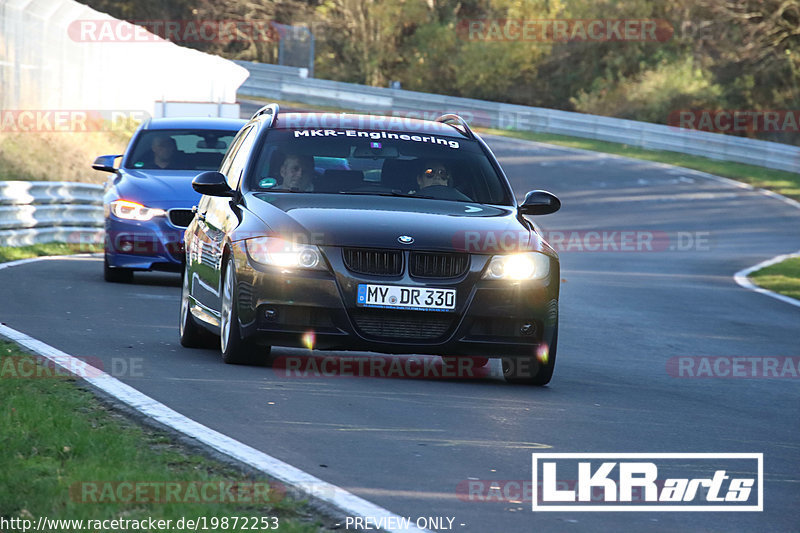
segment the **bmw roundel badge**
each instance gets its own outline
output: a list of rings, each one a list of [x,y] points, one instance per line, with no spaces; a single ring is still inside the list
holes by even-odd
[[[414,242],[414,238],[410,236],[406,235],[403,235],[398,237],[398,241],[402,244],[410,244]]]

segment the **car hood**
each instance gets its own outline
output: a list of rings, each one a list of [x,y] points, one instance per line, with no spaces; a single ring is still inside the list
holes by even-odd
[[[271,193],[256,193],[245,197],[246,206],[268,225],[268,232],[321,245],[348,246],[430,250],[463,250],[478,253],[493,253],[526,250],[544,251],[547,245],[517,217],[515,208],[508,206],[490,206],[481,204],[425,199],[361,195]],[[413,243],[404,244],[399,241],[400,236],[413,237]]]
[[[111,186],[118,197],[141,203],[150,207],[168,208],[175,207],[191,207],[199,202],[201,195],[192,189],[192,179],[203,171],[191,170],[124,170]]]

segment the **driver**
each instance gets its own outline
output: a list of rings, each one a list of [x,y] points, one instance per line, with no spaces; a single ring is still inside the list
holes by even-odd
[[[165,135],[159,135],[152,138],[151,147],[154,165],[158,168],[178,168],[177,153],[177,146],[176,141],[172,137]]]

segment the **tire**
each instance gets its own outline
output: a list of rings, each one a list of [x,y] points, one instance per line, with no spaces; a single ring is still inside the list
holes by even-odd
[[[242,338],[237,309],[237,297],[235,287],[235,264],[232,258],[228,258],[223,275],[223,281],[221,289],[220,324],[220,346],[222,354],[222,360],[227,364],[265,365],[269,362],[270,346],[260,346],[251,340]]]
[[[215,339],[211,333],[197,324],[189,309],[189,293],[188,278],[184,272],[182,285],[181,302],[179,325],[179,336],[181,345],[188,348],[213,348]]]
[[[556,362],[558,334],[558,325],[556,325],[551,344],[548,351],[547,364],[542,364],[536,356],[509,358],[503,358],[502,363],[503,371],[506,381],[510,383],[542,386],[546,385],[551,381]],[[536,369],[535,373],[531,373],[531,369]]]
[[[104,277],[105,281],[115,283],[131,283],[133,280],[133,270],[131,269],[115,267],[111,267],[108,261],[108,257],[104,255]]]

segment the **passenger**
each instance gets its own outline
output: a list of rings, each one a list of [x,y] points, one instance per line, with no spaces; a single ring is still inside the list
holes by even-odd
[[[281,165],[280,172],[280,176],[283,181],[283,188],[305,192],[313,191],[314,161],[313,156],[309,156],[292,154],[288,154]]]

